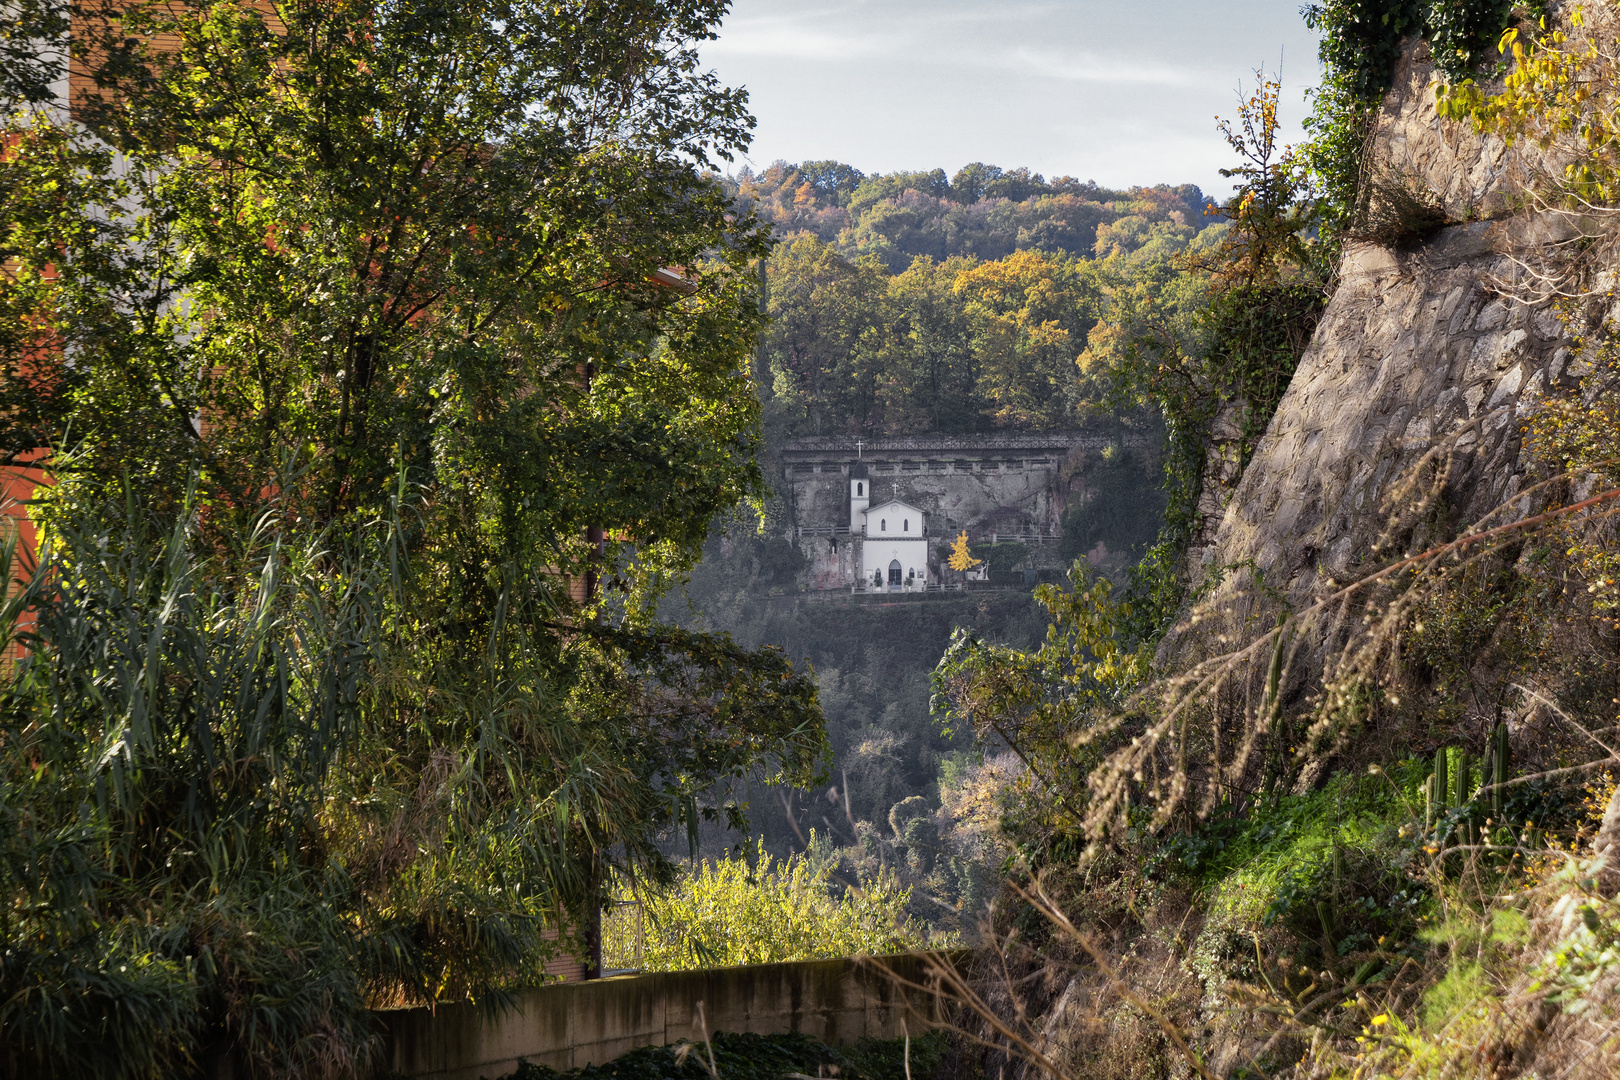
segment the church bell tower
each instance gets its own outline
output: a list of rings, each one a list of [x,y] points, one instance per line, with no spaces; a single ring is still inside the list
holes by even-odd
[[[850,465],[850,502],[849,526],[851,534],[859,535],[864,523],[862,515],[870,504],[870,485],[867,468],[862,461],[858,460]]]

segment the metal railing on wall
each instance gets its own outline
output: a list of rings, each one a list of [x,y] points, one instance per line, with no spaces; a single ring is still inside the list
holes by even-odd
[[[602,912],[602,968],[604,976],[641,972],[644,963],[646,939],[646,916],[643,904],[638,900],[611,900],[606,903]]]

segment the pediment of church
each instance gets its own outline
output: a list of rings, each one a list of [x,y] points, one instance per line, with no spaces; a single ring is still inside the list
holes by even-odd
[[[866,518],[869,534],[874,531],[875,523],[887,519],[893,519],[901,521],[909,520],[914,524],[908,532],[921,533],[924,512],[919,507],[899,500],[892,499],[877,506],[870,507],[863,511]],[[900,531],[897,527],[893,531]]]

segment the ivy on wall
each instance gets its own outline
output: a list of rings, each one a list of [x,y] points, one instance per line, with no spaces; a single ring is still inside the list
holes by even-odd
[[[1547,13],[1544,0],[1518,5],[1509,0],[1327,0],[1304,8],[1307,25],[1323,34],[1318,53],[1326,71],[1323,82],[1313,93],[1315,109],[1305,125],[1310,137],[1297,153],[1301,162],[1309,169],[1322,196],[1322,220],[1329,239],[1344,235],[1355,224],[1367,127],[1384,92],[1389,89],[1404,40],[1415,37],[1428,41],[1437,70],[1448,83],[1457,84],[1504,71],[1497,47],[1504,32],[1522,21],[1537,22]]]
[[[1545,3],[1517,5],[1508,0],[1327,0],[1304,9],[1308,27],[1324,33],[1319,55],[1331,76],[1351,97],[1362,100],[1375,99],[1388,89],[1403,39],[1413,35],[1429,41],[1437,68],[1448,81],[1457,82],[1477,74],[1481,63],[1495,55],[1499,36],[1520,18],[1538,19],[1545,14]]]

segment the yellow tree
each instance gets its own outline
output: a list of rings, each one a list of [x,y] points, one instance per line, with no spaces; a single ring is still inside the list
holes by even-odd
[[[980,564],[982,560],[974,557],[970,554],[967,534],[964,530],[955,541],[947,561],[950,568],[959,571],[966,571]]]
[[[1062,425],[1069,413],[1067,394],[1073,381],[1075,360],[1093,320],[1094,294],[1070,263],[1043,252],[1021,251],[1000,260],[969,266],[958,275],[953,289],[963,304],[977,362],[977,389],[982,415],[997,427],[1051,429]]]

